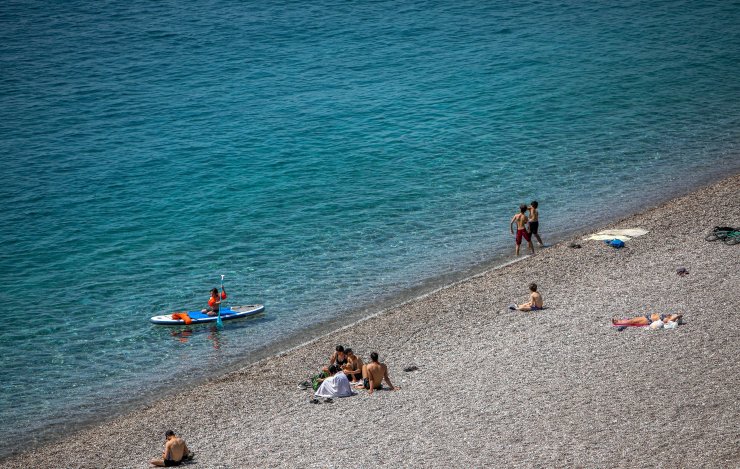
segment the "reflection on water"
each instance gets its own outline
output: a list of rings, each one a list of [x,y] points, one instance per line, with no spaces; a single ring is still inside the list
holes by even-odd
[[[201,336],[205,336],[205,338],[212,342],[212,347],[217,350],[220,349],[225,337],[216,325],[208,325],[210,326],[199,328],[194,328],[189,326],[170,331],[170,334],[174,339],[183,344],[187,344],[190,340]]]

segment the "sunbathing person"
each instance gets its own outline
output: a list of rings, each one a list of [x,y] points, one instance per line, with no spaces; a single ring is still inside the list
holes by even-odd
[[[332,398],[337,397],[347,397],[353,395],[347,376],[335,365],[331,365],[328,372],[330,376],[324,379],[315,393],[316,397]]]
[[[659,320],[665,323],[670,321],[679,322],[682,317],[682,314],[660,314],[654,313],[650,315],[639,316],[628,319],[618,319],[612,318],[612,324],[615,326],[648,326],[654,322]]]
[[[543,309],[543,300],[541,294],[537,290],[537,286],[534,282],[529,285],[530,295],[529,302],[519,305],[512,304],[509,308],[510,309],[522,311],[535,311]]]
[[[351,348],[346,348],[345,352],[347,356],[348,362],[342,369],[347,376],[350,381],[357,381],[361,380],[362,376],[362,369],[364,365],[362,359],[354,354]]]
[[[388,374],[388,370],[386,365],[378,361],[378,355],[375,351],[370,354],[371,362],[368,364],[364,365],[362,369],[363,385],[364,388],[369,390],[369,394],[372,394],[374,390],[378,390],[382,389],[382,382],[384,379],[391,391],[398,389],[391,382]]]
[[[192,454],[189,450],[184,440],[176,435],[172,430],[168,430],[165,434],[165,445],[163,455],[161,459],[154,459],[149,462],[155,466],[166,467],[177,466],[181,465],[183,461],[192,459]]]

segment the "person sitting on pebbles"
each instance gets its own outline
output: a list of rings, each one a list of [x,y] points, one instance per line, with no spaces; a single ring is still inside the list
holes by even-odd
[[[330,357],[329,362],[329,366],[336,365],[341,368],[348,363],[347,353],[342,345],[337,345],[334,352]],[[326,370],[329,368],[327,367],[324,369]]]
[[[512,310],[527,311],[535,311],[542,310],[544,306],[542,296],[537,290],[537,286],[534,282],[529,285],[530,294],[529,301],[526,303],[519,305],[513,304],[508,307]]]
[[[349,380],[353,382],[361,380],[362,376],[362,369],[364,365],[362,359],[354,354],[351,348],[346,348],[345,351],[348,360],[347,364],[342,367],[343,371],[347,376]]]
[[[615,326],[649,326],[656,321],[662,321],[663,323],[667,323],[671,321],[678,323],[683,316],[680,314],[660,314],[654,313],[650,315],[639,316],[627,319],[618,319],[612,318],[612,324]]]
[[[368,390],[370,395],[376,390],[383,389],[382,382],[384,379],[391,391],[399,389],[391,383],[388,373],[388,369],[386,365],[378,361],[378,356],[377,352],[373,352],[370,354],[371,362],[364,365],[362,369],[363,383],[363,387]]]
[[[154,466],[165,467],[180,466],[184,461],[192,460],[193,455],[189,450],[184,440],[176,435],[172,430],[168,430],[165,434],[165,445],[162,459],[155,459],[150,461],[150,464]]]
[[[330,365],[328,372],[330,377],[324,378],[314,395],[316,397],[331,398],[352,396],[353,392],[350,385],[347,377],[337,365]]]

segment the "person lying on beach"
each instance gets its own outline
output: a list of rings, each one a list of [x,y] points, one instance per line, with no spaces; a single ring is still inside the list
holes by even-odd
[[[363,363],[362,359],[354,354],[351,348],[344,349],[347,356],[348,363],[342,367],[343,371],[347,376],[350,381],[359,381],[362,377],[362,373]]]
[[[529,301],[526,303],[520,305],[512,304],[509,308],[514,310],[525,311],[535,311],[543,309],[543,300],[541,294],[537,290],[537,286],[534,282],[529,285],[530,294]]]
[[[208,307],[202,310],[202,313],[212,316],[217,315],[220,309],[221,301],[226,299],[227,295],[222,284],[221,289],[223,290],[219,296],[218,288],[213,288],[211,291],[211,296],[208,302]]]
[[[670,321],[677,322],[682,318],[682,314],[660,314],[654,313],[650,315],[639,316],[627,319],[618,319],[612,318],[612,324],[615,326],[648,326],[657,320],[666,323]]]
[[[386,365],[378,361],[378,356],[377,352],[372,352],[370,355],[371,361],[369,364],[365,364],[362,369],[363,385],[364,388],[369,390],[369,394],[372,394],[374,390],[378,390],[383,389],[382,384],[383,379],[392,391],[398,389],[391,382],[388,373],[388,369]]]
[[[172,430],[168,430],[165,434],[166,440],[162,459],[154,459],[150,461],[150,464],[161,467],[169,467],[181,465],[184,460],[192,459],[192,454],[188,449],[184,440],[176,435]]]
[[[535,236],[540,246],[544,246],[544,245],[538,233],[539,220],[538,205],[538,201],[532,201],[528,208],[529,216],[528,215],[529,223],[529,231],[531,235]]]
[[[528,247],[532,254],[535,253],[529,232],[527,230],[528,217],[524,214],[527,210],[527,205],[523,204],[520,207],[520,212],[514,215],[510,223],[510,230],[513,235],[514,233],[513,227],[516,223],[517,229],[515,240],[516,245],[515,252],[518,257],[522,238],[527,239]]]
[[[353,393],[348,378],[340,369],[337,365],[331,365],[329,368],[329,377],[325,378],[315,393],[315,397],[333,398],[338,397],[347,397],[353,395]]]

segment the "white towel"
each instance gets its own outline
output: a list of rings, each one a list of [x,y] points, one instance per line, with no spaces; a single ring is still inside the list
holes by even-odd
[[[314,396],[323,397],[345,397],[352,396],[353,394],[348,378],[343,372],[339,372],[334,375],[325,379],[321,384]]]
[[[583,239],[586,240],[600,240],[619,239],[622,241],[627,241],[632,238],[641,236],[648,233],[648,231],[640,228],[629,228],[627,229],[604,230]]]

